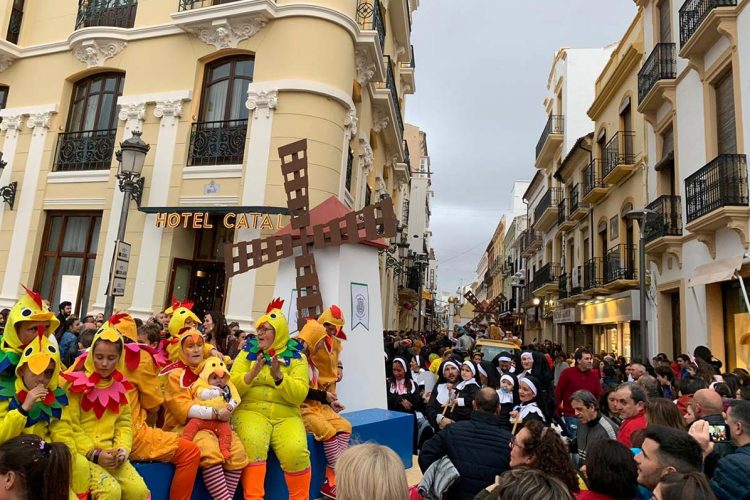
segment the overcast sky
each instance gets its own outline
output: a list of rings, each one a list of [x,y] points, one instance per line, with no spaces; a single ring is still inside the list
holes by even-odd
[[[619,40],[636,13],[634,0],[421,0],[419,10],[414,14],[412,39],[416,64],[416,93],[407,97],[406,119],[426,132],[433,176],[432,242],[439,264],[439,290],[455,292],[457,285],[471,283],[479,260],[502,214],[510,208],[510,189],[514,180],[530,180],[534,174],[535,147],[546,121],[543,101],[546,95],[546,84],[554,53],[559,47],[586,48],[601,47]]]

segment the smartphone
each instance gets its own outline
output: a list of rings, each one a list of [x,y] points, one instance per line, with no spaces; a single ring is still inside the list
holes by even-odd
[[[730,436],[728,426],[725,424],[719,424],[715,425],[709,425],[709,435],[711,441],[717,443],[726,442],[730,440]]]

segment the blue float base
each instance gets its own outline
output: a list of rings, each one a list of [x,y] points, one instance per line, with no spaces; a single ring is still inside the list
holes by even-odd
[[[407,469],[412,466],[413,415],[378,409],[368,409],[343,414],[351,423],[353,427],[352,444],[358,444],[368,442],[373,442],[389,447],[397,453]],[[134,466],[144,479],[150,490],[152,500],[168,500],[174,468],[172,464],[153,462],[133,462]],[[265,482],[265,500],[287,500],[289,496],[281,467],[273,452],[269,451],[267,470]],[[319,497],[320,488],[325,478],[326,461],[322,444],[315,441],[312,435],[308,434],[307,439],[311,456],[312,474],[310,498],[314,499]],[[199,472],[193,492],[192,500],[211,500]],[[241,486],[235,496],[235,500],[242,500]]]

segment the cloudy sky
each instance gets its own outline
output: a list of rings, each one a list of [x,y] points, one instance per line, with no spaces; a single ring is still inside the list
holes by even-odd
[[[441,290],[454,292],[458,285],[471,283],[478,262],[502,214],[510,208],[510,190],[513,180],[530,180],[534,173],[535,146],[546,121],[543,101],[554,52],[561,47],[586,48],[599,47],[618,41],[637,11],[633,0],[423,0],[414,16],[412,40],[415,50],[417,92],[407,98],[407,121],[422,128],[427,134],[435,194],[431,220],[432,240],[439,262],[439,285]]]

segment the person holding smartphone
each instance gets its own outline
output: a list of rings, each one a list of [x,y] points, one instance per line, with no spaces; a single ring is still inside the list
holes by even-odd
[[[695,392],[692,402],[688,406],[688,413],[694,415],[696,421],[706,421],[709,425],[709,429],[713,431],[711,435],[717,460],[725,456],[734,452],[736,447],[732,442],[729,434],[726,429],[726,423],[723,413],[723,401],[721,395],[711,389],[702,389]]]

